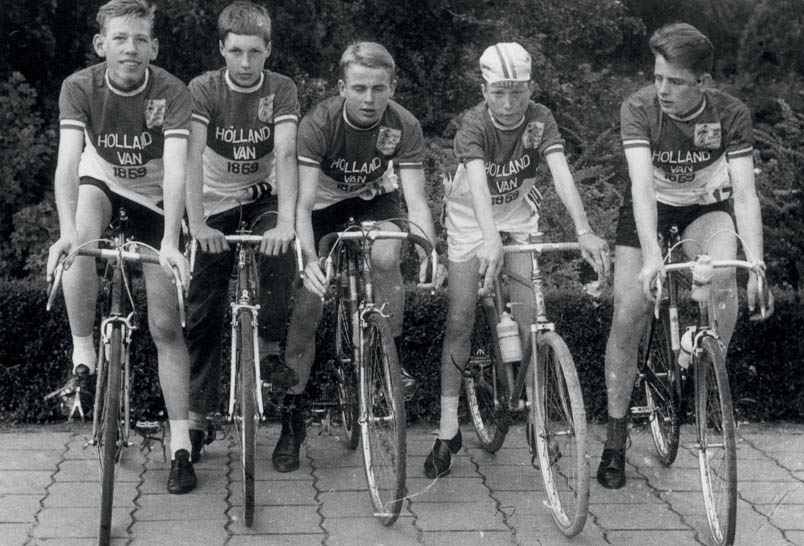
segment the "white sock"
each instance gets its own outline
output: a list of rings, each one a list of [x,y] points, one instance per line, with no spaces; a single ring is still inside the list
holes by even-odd
[[[97,357],[95,349],[94,334],[84,337],[76,336],[72,336],[73,344],[73,352],[72,354],[73,368],[74,373],[77,366],[82,364],[88,367],[92,375],[95,371],[96,361]]]
[[[175,459],[176,452],[181,449],[185,449],[189,453],[191,450],[191,444],[189,436],[189,420],[169,420],[170,432],[170,438],[171,460]]]
[[[444,440],[449,440],[456,436],[459,429],[458,416],[459,396],[444,396],[442,395],[440,399],[440,409],[441,413],[440,418],[440,425],[438,438]]]

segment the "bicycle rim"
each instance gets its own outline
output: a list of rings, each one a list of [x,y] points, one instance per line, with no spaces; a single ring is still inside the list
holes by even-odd
[[[244,520],[247,527],[251,527],[253,523],[255,499],[255,472],[256,430],[259,418],[256,402],[256,384],[253,339],[252,316],[249,310],[239,312],[238,322],[239,326],[238,334],[238,366],[239,386],[238,399],[239,407],[236,415],[235,422],[239,422],[238,439],[240,444],[242,476],[243,480]]]
[[[399,361],[387,320],[376,311],[365,317],[364,343],[362,355],[360,389],[362,412],[366,419],[360,422],[361,427],[364,465],[369,489],[377,518],[386,526],[392,525],[399,516],[405,492],[406,470],[406,419]]]
[[[554,522],[565,536],[575,536],[582,530],[586,522],[589,497],[589,479],[586,417],[580,384],[571,355],[563,339],[552,331],[538,335],[538,355],[536,374],[529,374],[534,380],[535,404],[531,404],[530,417],[534,426],[537,457]]]
[[[696,421],[699,445],[699,465],[704,503],[711,534],[716,545],[732,544],[735,536],[736,521],[737,481],[735,427],[730,390],[723,348],[714,338],[705,337],[702,341],[695,372],[696,386]]]
[[[669,317],[665,309],[658,320],[652,318],[649,322],[640,350],[640,362],[644,363],[643,376],[641,381],[645,396],[651,432],[656,450],[663,465],[670,466],[674,461],[678,451],[680,432],[680,402],[679,398],[680,388],[680,371],[670,346]]]
[[[122,330],[120,325],[114,325],[112,329],[110,347],[110,359],[106,367],[106,378],[103,399],[103,409],[99,412],[100,420],[98,428],[98,447],[101,470],[101,499],[99,533],[99,544],[105,545],[110,543],[111,535],[115,469],[116,463],[119,459],[118,453],[121,448],[120,442],[119,427],[121,380]]]
[[[493,453],[500,449],[504,442],[509,426],[509,416],[506,404],[507,397],[504,379],[498,368],[501,361],[496,336],[496,311],[492,308],[488,311],[481,304],[477,309],[475,322],[471,338],[470,356],[464,376],[464,387],[467,403],[475,432],[484,450]]]
[[[341,298],[338,302],[336,320],[336,349],[339,408],[344,429],[344,434],[347,445],[350,449],[356,449],[359,443],[360,431],[358,424],[359,414],[358,389],[357,380],[353,360],[353,354],[351,318],[348,301]]]

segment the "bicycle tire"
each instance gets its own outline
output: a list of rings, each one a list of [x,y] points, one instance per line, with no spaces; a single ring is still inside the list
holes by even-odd
[[[483,449],[491,454],[498,451],[503,444],[510,426],[510,417],[507,405],[508,393],[499,366],[502,361],[496,334],[497,314],[493,306],[478,305],[475,322],[471,336],[470,356],[464,375],[464,389],[471,419],[477,437]]]
[[[360,419],[364,466],[369,490],[375,510],[374,515],[386,526],[392,525],[397,519],[401,511],[406,484],[406,417],[400,365],[387,319],[377,311],[372,311],[365,318],[360,370],[360,392],[361,414],[365,419]]]
[[[97,432],[99,437],[98,447],[101,466],[101,500],[98,544],[108,545],[111,540],[115,469],[121,447],[119,440],[120,428],[121,360],[123,345],[122,327],[118,324],[112,326],[110,345],[109,359],[106,366],[106,380],[100,382],[103,386],[104,393],[103,408],[99,411],[100,421]]]
[[[253,523],[255,502],[255,456],[257,444],[256,431],[259,419],[256,401],[256,390],[255,359],[253,341],[252,315],[250,310],[240,310],[238,318],[238,362],[239,390],[238,394],[240,427],[238,438],[240,443],[242,476],[243,480],[244,520],[247,527],[251,527]]]
[[[660,461],[664,466],[669,466],[674,462],[678,452],[680,433],[680,370],[671,347],[669,312],[666,307],[661,310],[659,319],[651,316],[640,345],[640,388],[644,393],[647,408],[650,412],[648,416],[653,442]]]
[[[336,371],[339,408],[343,425],[345,441],[349,449],[356,450],[360,440],[360,428],[358,424],[360,412],[359,403],[357,374],[355,372],[351,317],[349,309],[349,301],[339,297],[337,306],[336,325]]]
[[[531,405],[530,417],[534,430],[537,458],[553,519],[560,531],[568,537],[576,536],[583,528],[587,518],[590,488],[589,460],[586,416],[581,387],[572,357],[563,339],[554,332],[544,332],[537,336],[538,356],[534,373],[530,373],[535,400]]]
[[[696,425],[698,436],[699,464],[704,504],[712,538],[717,545],[733,544],[736,528],[737,479],[735,426],[732,402],[723,346],[714,337],[706,336],[701,341],[695,369],[696,393]]]

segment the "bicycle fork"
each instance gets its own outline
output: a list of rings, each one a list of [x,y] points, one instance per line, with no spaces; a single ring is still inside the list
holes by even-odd
[[[230,377],[230,382],[228,412],[228,421],[230,422],[234,419],[236,398],[238,347],[239,338],[237,332],[240,313],[244,311],[251,314],[251,325],[252,333],[251,340],[253,348],[253,360],[256,390],[257,408],[261,420],[265,420],[262,390],[262,382],[259,361],[258,313],[260,304],[253,305],[249,303],[248,295],[244,294],[238,303],[232,303],[231,342]]]

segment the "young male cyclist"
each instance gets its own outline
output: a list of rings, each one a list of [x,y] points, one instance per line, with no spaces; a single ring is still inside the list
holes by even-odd
[[[60,139],[55,177],[55,193],[60,225],[60,238],[50,247],[47,271],[49,280],[59,259],[85,242],[99,238],[121,206],[127,210],[134,238],[159,249],[161,264],[177,266],[185,286],[189,279],[187,264],[179,249],[180,224],[184,208],[184,181],[191,98],[184,83],[162,69],[148,64],[157,57],[158,41],[152,35],[154,8],[144,0],[113,0],[100,7],[96,18],[101,31],[92,38],[95,51],[105,61],[78,72],[65,79],[60,94]],[[181,328],[176,291],[170,276],[158,265],[143,264],[147,296],[149,330],[157,348],[160,381],[170,419],[172,464],[167,486],[169,493],[185,493],[195,488],[196,478],[190,458],[188,424],[189,358]],[[86,377],[94,372],[96,358],[93,328],[98,286],[94,258],[78,257],[63,276],[64,293],[73,340],[73,384],[86,386]]]
[[[663,259],[656,234],[674,223],[682,230],[683,238],[694,241],[683,246],[689,257],[705,250],[715,259],[733,259],[736,255],[735,224],[754,260],[763,260],[762,220],[754,181],[752,156],[753,144],[751,117],[745,105],[728,94],[710,88],[714,51],[710,40],[690,24],[678,23],[659,28],[648,42],[654,55],[654,85],[639,90],[624,101],[621,108],[622,137],[630,179],[619,214],[616,236],[613,321],[605,356],[608,415],[607,437],[596,478],[605,487],[615,489],[625,486],[625,454],[627,435],[627,414],[637,370],[637,350],[650,307],[652,282],[663,269]],[[719,332],[726,347],[733,333],[737,314],[736,280],[733,269],[715,270],[713,283]],[[757,279],[752,273],[748,281],[748,305],[753,310],[757,296]]]
[[[302,244],[305,262],[304,287],[297,292],[290,323],[286,349],[287,364],[296,371],[300,380],[286,399],[282,415],[282,432],[272,458],[275,468],[282,473],[294,470],[299,467],[299,447],[305,436],[304,420],[297,399],[305,390],[314,357],[315,335],[322,311],[321,299],[325,292],[325,277],[317,262],[317,243],[323,235],[342,228],[349,218],[380,221],[398,219],[402,216],[398,192],[393,189],[395,174],[389,172],[389,162],[400,169],[398,177],[409,214],[412,231],[434,240],[432,221],[424,191],[425,178],[423,169],[424,143],[420,125],[413,115],[391,99],[397,84],[394,59],[382,45],[370,42],[359,42],[348,47],[340,59],[341,78],[339,82],[340,96],[323,100],[301,120],[298,139],[299,187],[296,221],[297,236]],[[400,241],[385,240],[375,243],[372,254],[372,269],[378,303],[388,302],[392,333],[397,341],[401,335],[404,294],[399,266]],[[380,230],[399,230],[393,222],[381,222]],[[376,190],[384,187],[385,193]]]
[[[524,276],[530,275],[530,257],[503,254],[500,231],[510,233],[515,240],[527,243],[529,234],[538,232],[540,192],[537,188],[546,182],[537,179],[537,167],[542,160],[547,163],[556,191],[572,218],[584,258],[602,275],[608,270],[607,244],[592,232],[565,157],[562,138],[549,108],[531,101],[534,85],[531,79],[531,57],[518,43],[499,43],[486,49],[479,60],[482,77],[481,92],[484,100],[464,115],[454,141],[455,154],[460,163],[453,180],[445,190],[446,217],[449,267],[448,287],[449,305],[441,362],[441,412],[439,433],[424,464],[425,475],[431,479],[449,473],[453,455],[462,447],[462,439],[458,424],[458,404],[463,370],[470,356],[470,337],[474,324],[478,284],[481,277],[485,287],[491,287],[504,262]],[[527,325],[533,321],[533,299],[529,288],[511,284],[511,300],[523,304],[514,311],[523,340],[527,338]]]
[[[259,249],[261,255],[282,257],[259,260],[260,290],[259,332],[265,365],[263,377],[277,383],[292,384],[297,381],[290,370],[279,362],[279,343],[285,336],[290,288],[295,267],[291,255],[284,255],[294,237],[294,221],[298,179],[296,161],[296,138],[299,110],[296,86],[290,78],[265,69],[264,65],[271,52],[271,20],[266,9],[250,2],[237,1],[224,8],[218,18],[218,46],[227,66],[200,75],[189,83],[193,106],[187,174],[187,208],[191,233],[200,246],[195,265],[188,300],[187,340],[191,359],[190,430],[193,462],[199,460],[207,428],[205,414],[218,408],[218,386],[220,381],[222,328],[228,302],[229,279],[235,259],[223,235],[235,234],[242,223],[264,238]]]

